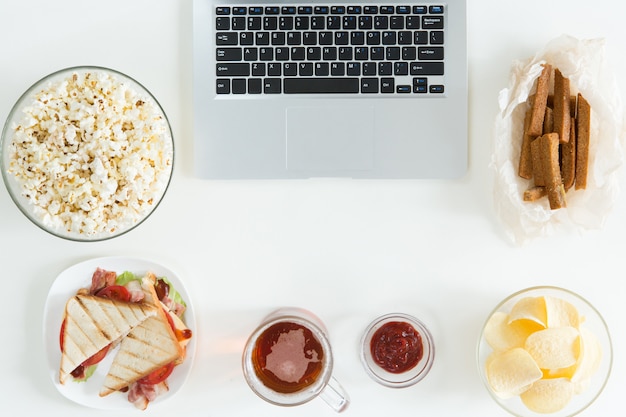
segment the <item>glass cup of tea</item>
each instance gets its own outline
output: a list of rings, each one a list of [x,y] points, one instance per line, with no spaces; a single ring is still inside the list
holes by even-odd
[[[248,339],[244,350],[242,363],[245,379],[252,390],[261,398],[275,405],[292,406],[303,404],[317,397],[321,398],[333,409],[338,412],[345,410],[349,403],[348,395],[332,375],[333,365],[333,356],[325,327],[319,318],[309,311],[297,308],[281,308],[268,315]]]

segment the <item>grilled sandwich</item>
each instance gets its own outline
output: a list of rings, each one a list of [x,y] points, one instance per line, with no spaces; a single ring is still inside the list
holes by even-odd
[[[118,301],[90,295],[75,295],[66,304],[63,330],[61,335],[62,355],[60,366],[60,383],[64,384],[71,373],[84,362],[108,346],[116,344],[128,334],[134,328],[152,317],[156,316],[159,311],[154,305]]]
[[[147,319],[132,329],[120,343],[120,347],[109,370],[99,394],[104,396],[127,387],[153,372],[169,364],[181,362],[184,355],[184,349],[179,341],[164,309],[156,294],[154,285],[156,277],[151,273],[142,279],[142,288],[145,294],[144,303],[152,307],[157,311],[156,315]]]

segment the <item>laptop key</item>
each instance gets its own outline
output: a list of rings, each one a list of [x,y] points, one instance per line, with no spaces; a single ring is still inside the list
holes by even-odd
[[[238,34],[235,32],[218,32],[216,35],[216,45],[221,46],[236,46],[238,43]]]
[[[306,57],[306,51],[304,47],[292,47],[291,50],[291,60],[295,60],[300,61],[305,59]]]
[[[229,30],[230,28],[230,18],[228,17],[217,17],[216,20],[216,30]]]
[[[428,83],[427,78],[422,77],[418,77],[413,79],[413,91],[416,93],[426,93],[427,91]]]
[[[386,48],[386,52],[385,59],[390,60],[399,60],[401,56],[401,51],[400,47],[392,46],[394,47],[388,47]]]
[[[363,75],[365,76],[372,75],[376,75],[377,73],[377,64],[373,62],[366,62],[364,63],[363,64]]]
[[[442,31],[431,31],[430,34],[430,43],[433,45],[439,45],[444,44],[444,32]]]
[[[410,93],[411,91],[411,86],[409,85],[398,85],[396,88],[397,93],[403,93],[401,94]]]
[[[404,16],[391,16],[389,23],[391,29],[396,29],[401,30],[399,29],[404,29],[405,23],[405,21]]]
[[[380,62],[378,65],[378,74],[388,76],[393,75],[393,64],[390,62]]]
[[[269,63],[267,67],[267,75],[271,77],[277,77],[281,76],[282,71],[282,67],[283,66],[278,63]]]
[[[238,78],[232,80],[232,93],[235,94],[245,94],[246,92],[246,83],[247,85],[246,79],[242,79]]]
[[[267,94],[280,94],[281,92],[281,79],[279,78],[266,78],[264,81],[264,93]]]
[[[414,39],[413,43],[417,45],[421,45],[428,44],[428,31],[415,31],[414,34]]]
[[[266,74],[266,64],[264,63],[253,63],[252,66],[252,76],[258,77],[261,76],[265,76]]]
[[[261,94],[262,92],[262,80],[258,78],[252,78],[248,79],[248,93],[251,94]]]
[[[258,58],[258,48],[250,47],[246,47],[243,52],[243,56],[245,61],[256,61]],[[235,61],[238,59],[225,59],[223,60]]]
[[[315,64],[315,74],[316,76],[320,76],[322,77],[330,75],[329,64],[330,63],[324,62],[319,62]]]
[[[359,79],[351,77],[349,78],[284,78],[284,92],[287,94],[301,94],[324,93],[359,93]]]
[[[284,76],[296,76],[297,74],[298,68],[298,64],[294,63],[284,63],[283,66],[283,72]]]
[[[349,62],[351,63],[347,63],[347,75],[350,76],[360,76],[361,74],[361,63],[355,62]]]
[[[341,62],[335,62],[330,65],[330,71],[332,76],[344,76],[345,74],[345,63]],[[357,74],[355,75],[359,75],[361,74]]]
[[[216,66],[216,74],[221,77],[228,76],[250,76],[250,63],[217,63]]]
[[[371,49],[371,53],[370,55],[372,60],[381,60],[385,59],[385,51],[384,47],[372,47]]]
[[[434,75],[444,75],[444,62],[412,62],[410,66],[410,75],[419,75],[423,76]]]
[[[242,46],[246,46],[253,45],[254,43],[254,34],[251,32],[240,32],[239,37],[239,44]]]
[[[380,89],[381,93],[394,93],[395,91],[395,79],[393,78],[381,78],[380,83]]]
[[[444,11],[444,7],[441,5],[432,5],[434,6],[430,6],[429,9],[430,13],[435,14],[442,14]]]
[[[260,30],[262,26],[262,22],[260,17],[249,17],[247,23],[247,29],[250,30]]]
[[[444,47],[418,47],[418,55],[419,59],[424,60],[444,60]]]
[[[306,76],[304,77],[312,76],[313,74],[314,68],[312,63],[299,63],[298,66],[298,71],[300,76]]]
[[[378,78],[362,78],[361,81],[361,92],[364,93],[378,93],[379,91],[379,83]]]
[[[242,49],[240,48],[217,48],[216,51],[216,61],[241,61],[243,56]]]
[[[219,94],[230,94],[230,80],[228,79],[217,79],[216,82],[216,93]]]
[[[422,19],[422,29],[443,29],[444,27],[444,21],[442,16],[423,16]]]
[[[432,85],[428,88],[431,93],[440,94],[444,93],[444,86],[442,85]]]
[[[245,30],[246,26],[246,21],[245,17],[233,17],[232,20],[232,29],[235,30]]]
[[[290,54],[290,49],[287,47],[277,47],[279,48],[275,48],[275,59],[278,61],[285,61],[289,60]]]
[[[394,65],[394,75],[401,76],[408,75],[409,73],[409,66],[408,62],[395,62]]]

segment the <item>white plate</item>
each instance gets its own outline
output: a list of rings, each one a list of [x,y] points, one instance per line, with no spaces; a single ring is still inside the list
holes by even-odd
[[[59,334],[66,302],[78,289],[90,286],[93,273],[97,267],[121,273],[127,271],[140,275],[150,271],[158,277],[166,277],[181,295],[187,304],[184,320],[186,324],[195,333],[187,346],[186,360],[176,368],[168,379],[169,391],[159,397],[148,405],[149,409],[173,396],[181,389],[190,372],[196,349],[195,320],[188,292],[179,277],[172,271],[156,263],[147,260],[121,257],[94,258],[77,264],[61,272],[51,286],[44,309],[43,326],[44,347],[47,355],[50,376],[54,385],[64,397],[79,404],[93,408],[111,410],[135,409],[134,405],[128,401],[126,393],[113,393],[105,397],[100,397],[98,393],[115,354],[109,354],[98,366],[94,374],[85,383],[79,383],[69,380],[63,386],[59,381],[59,369],[61,357]]]

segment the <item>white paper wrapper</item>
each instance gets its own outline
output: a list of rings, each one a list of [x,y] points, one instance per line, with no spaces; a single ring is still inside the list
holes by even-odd
[[[498,99],[500,111],[496,118],[494,133],[494,145],[491,166],[495,171],[494,198],[496,213],[505,227],[507,234],[514,243],[522,245],[533,239],[548,236],[561,230],[574,230],[583,231],[601,228],[612,209],[619,193],[619,174],[623,161],[623,146],[626,136],[623,107],[615,79],[607,64],[604,54],[604,43],[603,39],[580,40],[564,35],[549,42],[544,49],[529,60],[513,62],[508,88],[500,91]],[[546,62],[559,69],[570,81],[572,95],[581,92],[592,108],[591,121],[589,167],[586,190],[570,189],[566,196],[567,208],[552,211],[546,198],[531,203],[523,201],[523,192],[531,186],[531,182],[518,176],[518,164],[523,132],[523,120],[527,108],[526,99],[535,91],[535,81]]]

